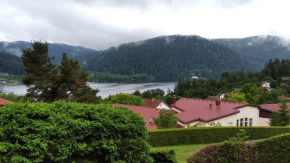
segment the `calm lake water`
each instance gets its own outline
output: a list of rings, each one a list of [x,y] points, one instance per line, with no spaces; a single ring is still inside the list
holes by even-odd
[[[166,94],[168,89],[173,90],[175,85],[175,83],[174,82],[154,83],[131,83],[127,84],[119,83],[98,83],[88,82],[89,86],[93,88],[94,89],[98,88],[100,91],[97,95],[103,97],[101,98],[107,97],[111,94],[115,94],[123,92],[126,93],[132,93],[136,90],[138,90],[141,92],[152,89],[156,89],[158,88],[164,90],[164,91]],[[7,92],[12,92],[18,95],[22,95],[26,94],[27,88],[26,86],[22,85],[17,85],[15,86],[4,86],[4,91]]]

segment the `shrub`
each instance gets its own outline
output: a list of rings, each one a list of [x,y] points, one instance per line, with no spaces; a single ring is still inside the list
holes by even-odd
[[[223,143],[211,145],[202,149],[191,156],[187,160],[188,163],[209,163],[207,162],[216,163],[233,163],[231,162],[240,163],[283,163],[290,162],[290,133],[284,134],[261,140],[256,141],[238,142],[230,142],[228,141]]]
[[[131,95],[127,93],[119,93],[115,95],[109,95],[109,97],[104,99],[104,101],[102,102],[107,103],[113,104],[115,103],[131,105],[142,106],[144,106],[144,101],[141,97],[133,95]]]
[[[187,162],[190,163],[241,163],[255,163],[259,160],[259,156],[255,154],[254,150],[252,147],[254,142],[253,141],[249,141],[247,142],[227,142],[218,144],[214,144],[204,148],[187,158]]]
[[[154,151],[150,152],[149,156],[150,155],[153,158],[154,162],[155,163],[177,163],[175,156],[175,152],[172,150],[168,150],[170,151]]]
[[[172,128],[177,125],[177,118],[174,114],[173,112],[163,109],[162,108],[159,112],[159,116],[158,118],[154,118],[154,124],[158,127],[156,128],[161,129]]]
[[[158,146],[169,146],[173,145],[194,144],[204,144],[217,143],[222,142],[228,139],[237,135],[240,129],[245,129],[249,140],[255,140],[267,138],[277,135],[290,132],[290,127],[205,127],[203,128],[193,128],[173,129],[159,130],[149,131],[149,143],[153,146],[157,147]]]
[[[280,162],[290,162],[290,133],[289,133],[287,134],[286,134],[275,136],[271,138],[259,141],[258,142],[254,144],[254,148],[257,153],[264,161],[265,162],[271,163],[271,162],[275,163]]]
[[[69,103],[58,101],[50,104],[44,103],[23,103],[9,104],[0,108],[0,162],[7,163],[13,162],[14,163],[34,163],[43,162],[43,160],[52,160],[57,163],[69,158],[70,161],[83,162],[126,162],[130,163],[134,162],[151,162],[149,155],[149,146],[147,143],[148,134],[142,117],[137,114],[130,111],[126,108],[119,107],[115,108],[111,105],[94,105],[74,103]]]

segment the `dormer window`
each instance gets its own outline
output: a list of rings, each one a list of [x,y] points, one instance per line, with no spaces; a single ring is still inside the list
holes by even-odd
[[[153,118],[150,118],[148,122],[148,124],[153,124],[154,120],[153,122]]]

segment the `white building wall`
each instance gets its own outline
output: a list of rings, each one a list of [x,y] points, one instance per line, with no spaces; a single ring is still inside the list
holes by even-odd
[[[171,108],[166,104],[162,102],[155,108],[162,109],[171,110]]]

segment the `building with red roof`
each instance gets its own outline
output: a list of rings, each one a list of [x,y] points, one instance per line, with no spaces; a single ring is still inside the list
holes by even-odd
[[[171,107],[162,100],[158,100],[154,98],[150,99],[146,98],[145,100],[144,98],[144,103],[146,107],[156,108],[158,109],[162,109],[171,110]]]
[[[8,103],[14,103],[14,102],[1,98],[0,99],[0,107],[1,107]]]
[[[272,112],[277,110],[280,108],[279,104],[275,104],[263,105],[260,106],[256,105],[242,103],[221,101],[219,99],[213,100],[195,99],[187,98],[183,98],[172,104],[172,109],[176,112],[176,116],[178,119],[178,124],[184,127],[194,126],[198,126],[202,127],[209,126],[213,123],[215,124],[219,123],[223,126],[269,126],[269,118]],[[290,104],[288,104],[288,105],[290,109]]]
[[[153,118],[157,118],[159,116],[159,112],[160,110],[156,108],[146,107],[130,105],[118,104],[113,104],[114,107],[126,107],[130,110],[141,115],[143,118],[146,124],[146,127],[148,130],[157,129],[157,126],[154,124],[153,119]]]

